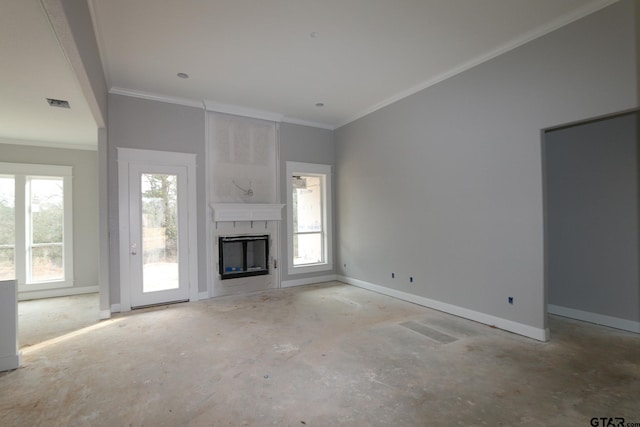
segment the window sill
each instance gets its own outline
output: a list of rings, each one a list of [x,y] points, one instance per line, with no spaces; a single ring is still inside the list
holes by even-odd
[[[288,275],[293,275],[309,273],[329,271],[333,270],[333,265],[329,263],[324,263],[322,264],[318,264],[306,265],[297,267],[291,266],[288,267]]]
[[[30,283],[26,284],[22,284],[18,286],[18,292],[24,292],[44,290],[56,289],[73,287],[73,281],[67,280],[59,280],[61,281],[42,282]]]

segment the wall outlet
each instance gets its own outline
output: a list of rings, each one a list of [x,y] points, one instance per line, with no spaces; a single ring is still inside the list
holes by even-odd
[[[509,304],[513,304],[514,302],[514,298],[512,297],[508,297],[508,302]]]

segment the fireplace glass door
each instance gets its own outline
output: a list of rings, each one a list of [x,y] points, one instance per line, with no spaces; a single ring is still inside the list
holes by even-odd
[[[260,235],[258,236],[228,236],[219,238],[219,272],[222,280],[227,279],[263,275],[269,274],[268,258],[269,235]]]

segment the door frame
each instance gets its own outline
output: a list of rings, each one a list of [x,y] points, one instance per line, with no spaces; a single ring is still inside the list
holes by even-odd
[[[131,165],[144,166],[172,166],[187,167],[187,208],[188,214],[186,235],[188,252],[186,257],[188,276],[189,301],[198,301],[197,230],[196,175],[196,154],[123,148],[117,148],[118,168],[119,235],[120,285],[120,311],[131,311],[131,293],[130,272],[131,266],[129,252],[130,226],[129,218],[130,204],[129,184],[130,169]]]

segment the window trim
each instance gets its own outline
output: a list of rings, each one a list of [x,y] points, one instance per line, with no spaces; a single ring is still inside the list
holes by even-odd
[[[16,239],[14,243],[14,249],[15,275],[19,292],[53,289],[72,287],[74,283],[73,256],[73,225],[72,176],[73,168],[69,166],[13,163],[0,163],[0,175],[13,176],[15,181],[15,215]],[[30,227],[26,224],[30,219],[28,193],[26,186],[29,178],[63,178],[63,207],[64,211],[63,226],[63,252],[64,278],[60,280],[26,282],[30,274],[27,270],[31,262],[27,259],[29,255],[30,235],[29,237]]]
[[[286,161],[287,215],[287,238],[288,254],[287,258],[288,274],[292,275],[328,271],[333,270],[332,233],[333,235],[332,220],[332,165]],[[324,177],[324,185],[322,197],[323,210],[324,254],[325,262],[314,264],[309,264],[298,266],[293,265],[294,249],[293,240],[294,240],[293,225],[293,208],[292,185],[291,178],[298,175],[315,175]]]

